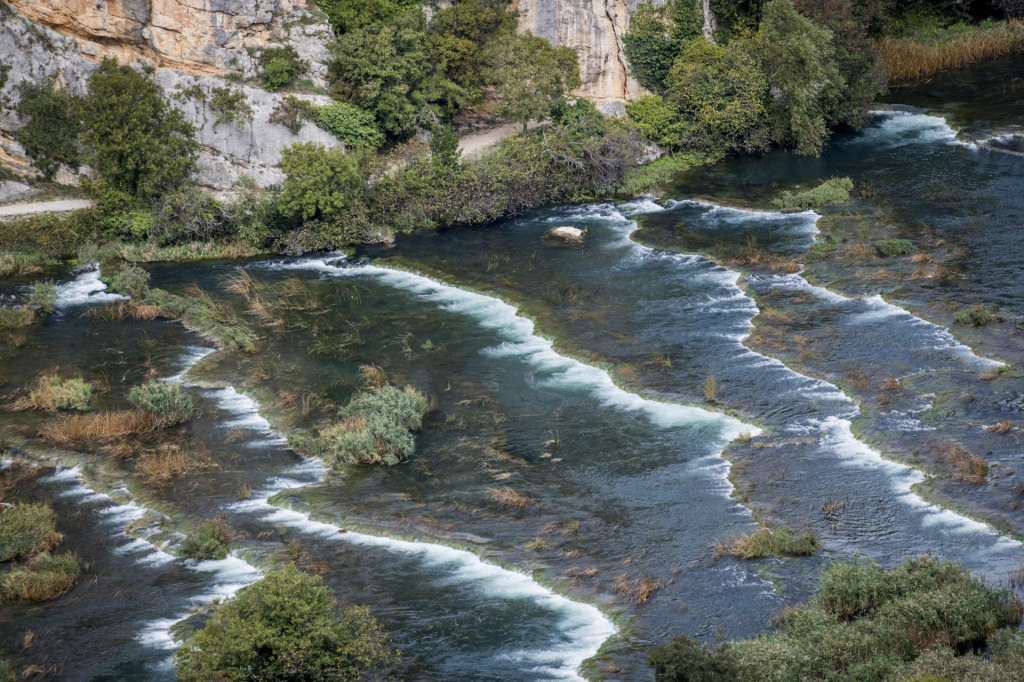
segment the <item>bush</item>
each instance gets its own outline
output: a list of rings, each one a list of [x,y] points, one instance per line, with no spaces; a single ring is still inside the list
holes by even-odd
[[[794,192],[786,191],[772,202],[774,206],[783,210],[798,210],[843,204],[849,201],[851,192],[853,188],[853,181],[848,177],[833,177],[810,189]]]
[[[311,682],[359,682],[365,673],[389,664],[396,659],[397,653],[389,648],[386,637],[368,609],[352,606],[340,611],[332,593],[320,577],[308,575],[291,565],[269,574],[259,582],[240,591],[234,600],[218,608],[211,619],[173,656],[181,682],[206,682],[210,680],[305,680]]]
[[[185,558],[204,560],[221,560],[227,557],[231,540],[231,533],[225,518],[220,515],[203,523],[196,532],[189,534],[181,545],[179,555]]]
[[[673,149],[681,148],[686,142],[687,127],[676,108],[669,104],[660,95],[648,95],[627,102],[625,106],[626,112],[647,140],[661,146]]]
[[[860,680],[919,679],[906,673],[915,669],[936,673],[935,656],[945,657],[946,671],[956,669],[950,663],[954,658],[978,669],[979,660],[953,654],[984,646],[987,639],[993,644],[990,657],[981,661],[999,672],[999,677],[973,679],[1013,679],[1024,651],[1019,639],[1004,627],[1017,625],[1021,619],[1021,604],[1010,589],[989,587],[969,574],[961,565],[923,556],[886,571],[863,559],[830,565],[820,576],[821,592],[807,604],[786,610],[780,617],[781,631],[706,649],[682,640],[659,647],[651,654],[658,682],[673,682],[706,678],[687,676],[696,671],[724,670],[724,678],[739,682],[801,680]]]
[[[954,322],[959,325],[966,326],[983,326],[996,321],[1003,321],[1002,317],[998,315],[999,307],[997,304],[977,304],[962,309],[954,314]]]
[[[812,532],[806,531],[798,533],[787,527],[772,528],[764,527],[747,535],[742,535],[727,541],[717,543],[715,547],[716,556],[730,555],[741,559],[752,559],[781,556],[809,556],[818,552],[820,548],[818,541]]]
[[[697,155],[690,153],[680,153],[673,155],[666,155],[648,164],[629,169],[626,173],[621,183],[615,188],[614,193],[620,196],[634,197],[652,190],[661,185],[667,184],[684,171],[694,166],[700,165],[701,160]]]
[[[213,196],[192,190],[179,190],[163,196],[147,231],[150,241],[160,245],[168,245],[187,242],[202,241],[209,241],[225,235],[230,216],[222,203]]]
[[[286,95],[277,105],[274,110],[268,118],[269,122],[283,124],[293,135],[297,135],[306,120],[315,121],[315,106],[310,102],[299,98],[293,95]]]
[[[889,239],[877,241],[873,244],[878,254],[884,257],[894,257],[914,254],[916,250],[912,242],[905,239]]]
[[[321,429],[315,438],[301,437],[294,441],[299,450],[307,450],[326,459],[334,466],[359,463],[394,465],[414,453],[415,443],[413,432],[418,431],[427,408],[427,398],[410,386],[402,390],[388,384],[371,390],[356,394],[339,413],[340,421]]]
[[[128,400],[134,406],[151,414],[162,425],[173,425],[188,421],[192,418],[194,409],[192,397],[183,387],[178,384],[156,381],[150,381],[143,385],[134,387],[128,392]]]
[[[126,264],[111,278],[109,287],[111,291],[127,296],[136,301],[143,301],[149,293],[149,284],[150,274],[142,268],[133,264]]]
[[[25,82],[20,85],[20,99],[17,106],[18,115],[25,121],[17,133],[17,139],[24,147],[34,166],[41,171],[47,180],[51,179],[62,164],[77,169],[79,158],[78,145],[79,123],[76,110],[77,98],[66,90],[55,90],[51,83],[33,84]]]
[[[384,144],[384,136],[376,126],[375,119],[372,114],[354,105],[343,102],[339,102],[315,108],[315,117],[317,125],[333,135],[347,146],[358,147],[373,150]]]
[[[77,556],[69,552],[56,556],[42,554],[35,557],[26,564],[15,568],[0,578],[0,591],[5,599],[36,602],[49,601],[61,596],[73,588],[81,572]]]
[[[31,287],[28,299],[28,304],[32,309],[46,313],[51,313],[55,311],[58,294],[57,286],[53,281],[35,282]]]
[[[89,410],[93,389],[91,384],[79,378],[74,378],[65,380],[55,373],[44,373],[35,381],[28,396],[17,400],[14,405],[15,410],[34,410],[51,411],[72,409],[77,410]]]
[[[56,532],[56,513],[46,505],[21,503],[14,506],[0,509],[0,562],[10,561],[17,558],[26,557],[55,547],[61,541],[61,535]]]
[[[221,124],[233,124],[240,127],[252,116],[253,112],[252,108],[249,104],[246,95],[240,90],[229,87],[214,87],[211,91],[209,106],[215,117],[214,129]]]
[[[270,91],[276,91],[293,83],[307,68],[307,64],[301,60],[295,49],[289,46],[264,49],[261,54],[260,61],[263,73],[263,82],[266,89]]]

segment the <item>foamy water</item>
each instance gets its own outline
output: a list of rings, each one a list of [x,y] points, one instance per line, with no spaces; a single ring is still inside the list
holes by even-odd
[[[120,300],[126,300],[128,297],[106,291],[107,287],[105,283],[100,280],[101,273],[98,267],[82,273],[72,281],[58,285],[56,306],[63,308],[86,304],[105,303]]]

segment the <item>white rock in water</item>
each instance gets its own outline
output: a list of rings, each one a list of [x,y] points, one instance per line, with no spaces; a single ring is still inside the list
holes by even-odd
[[[584,230],[578,228],[567,226],[559,226],[546,231],[545,236],[571,242],[582,242],[586,234]]]

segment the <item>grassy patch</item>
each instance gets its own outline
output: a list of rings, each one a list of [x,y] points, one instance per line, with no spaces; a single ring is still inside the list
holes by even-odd
[[[916,250],[913,244],[909,240],[903,239],[887,239],[874,242],[875,249],[880,256],[885,257],[894,257],[914,254]]]
[[[743,682],[797,680],[1014,680],[1024,659],[1024,643],[1018,634],[1002,629],[1021,622],[1021,604],[1010,589],[989,587],[969,574],[961,565],[923,556],[887,571],[866,560],[833,564],[821,574],[819,594],[808,603],[785,611],[778,618],[780,630],[757,637],[707,648],[684,637],[654,650],[650,657],[658,682],[680,682],[693,679]],[[987,658],[969,653],[987,643],[991,646]],[[960,667],[976,672],[972,675],[953,674]],[[980,673],[988,668],[996,673],[992,677]]]
[[[958,444],[951,442],[936,442],[930,444],[932,455],[936,463],[943,467],[952,471],[956,479],[976,484],[985,483],[988,472],[988,464],[983,458],[973,454]]]
[[[516,490],[508,486],[504,486],[500,488],[488,488],[486,492],[489,499],[501,506],[519,510],[527,508],[533,504],[533,499],[527,495]]]
[[[60,410],[89,410],[93,392],[93,385],[79,378],[63,379],[56,373],[50,372],[40,375],[32,385],[29,395],[17,399],[11,409],[22,411],[29,410],[53,411]]]
[[[189,450],[174,444],[167,443],[161,445],[155,450],[144,454],[137,460],[135,471],[147,484],[156,485],[167,483],[182,475],[206,469],[215,469],[220,468],[211,458],[208,452]]]
[[[53,600],[71,590],[76,583],[81,571],[77,557],[69,552],[55,556],[42,554],[35,557],[26,564],[15,568],[0,578],[0,592],[6,600],[13,600],[39,602]]]
[[[963,326],[983,326],[993,322],[1002,321],[1005,319],[998,315],[999,308],[997,304],[978,304],[961,309],[954,314],[954,323]]]
[[[217,516],[204,522],[195,532],[188,535],[182,544],[178,554],[182,557],[203,560],[213,559],[218,560],[226,558],[229,552],[231,539],[231,532],[226,520],[223,516]]]
[[[20,251],[0,251],[0,277],[22,276],[36,274],[42,272],[42,265],[53,261],[45,258],[39,253],[31,251],[27,252]]]
[[[173,425],[189,421],[193,417],[194,409],[192,396],[180,385],[166,382],[150,381],[143,385],[134,387],[129,392],[127,397],[130,403],[138,409],[148,412],[159,425],[164,426]]]
[[[817,186],[811,189],[793,192],[788,191],[772,201],[775,207],[785,211],[791,211],[835,205],[840,205],[848,202],[853,188],[853,181],[848,177],[835,177],[826,180]]]
[[[320,428],[315,435],[300,435],[292,438],[292,444],[297,450],[321,457],[336,467],[356,463],[393,465],[409,457],[415,450],[414,432],[418,431],[428,407],[427,397],[411,387],[400,389],[391,385],[384,385],[358,392],[339,413],[339,420]]]
[[[822,238],[815,241],[811,246],[807,255],[807,260],[817,260],[825,258],[837,249],[838,245],[838,241],[831,235],[827,235]]]
[[[9,561],[51,549],[61,542],[61,535],[56,530],[56,512],[44,505],[23,503],[0,509],[0,562]]]
[[[152,415],[147,412],[139,410],[127,410],[123,411],[106,411],[92,414],[72,415],[50,422],[41,428],[39,434],[46,441],[59,445],[71,445],[76,443],[117,440],[151,431],[156,428],[157,424]]]
[[[32,308],[27,306],[21,306],[10,308],[0,308],[0,330],[9,330],[24,327],[32,324],[35,320],[36,316]]]
[[[1024,23],[1016,20],[1003,23],[992,23],[971,27],[961,25],[925,36],[916,36],[909,38],[884,38],[878,46],[889,84],[908,83],[947,70],[960,67],[1006,55],[1024,49]]]
[[[809,556],[818,552],[820,548],[817,538],[809,531],[797,532],[788,527],[762,528],[754,532],[717,543],[714,548],[716,557],[729,556],[745,559],[752,559],[781,556]]]

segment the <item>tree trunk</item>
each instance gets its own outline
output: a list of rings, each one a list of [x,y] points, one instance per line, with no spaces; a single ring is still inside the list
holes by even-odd
[[[717,29],[717,21],[714,13],[710,6],[710,0],[698,0],[702,5],[703,15],[704,19],[703,24],[703,36],[710,44],[716,44],[714,34]]]

